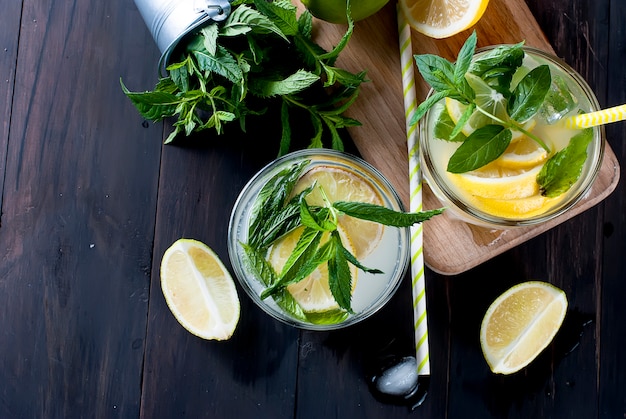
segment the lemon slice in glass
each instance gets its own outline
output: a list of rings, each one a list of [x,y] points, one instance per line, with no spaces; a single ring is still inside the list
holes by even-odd
[[[470,172],[458,174],[452,173],[448,174],[450,180],[459,190],[468,195],[477,197],[503,199],[507,200],[525,198],[539,194],[539,186],[536,181],[537,175],[541,169],[541,166],[537,166],[529,170],[521,169],[513,169],[502,167],[493,162],[483,167]]]
[[[537,142],[526,136],[521,136],[518,140],[510,144],[510,145],[507,149],[497,160],[499,165],[505,168],[514,169],[524,169],[531,168],[544,163],[548,159],[548,154],[546,150],[540,146]]]

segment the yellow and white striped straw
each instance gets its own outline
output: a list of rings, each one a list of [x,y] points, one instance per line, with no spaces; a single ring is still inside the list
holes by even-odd
[[[413,54],[411,42],[411,30],[402,10],[397,5],[397,12],[403,93],[405,114],[408,152],[410,199],[410,212],[422,211],[422,177],[419,159],[419,145],[417,139],[417,125],[410,126],[409,122],[417,107],[414,72],[413,67]],[[418,375],[430,375],[429,351],[424,270],[423,247],[423,227],[421,223],[411,227],[411,271],[416,357],[418,368]]]
[[[620,121],[626,120],[626,104],[584,114],[574,115],[565,119],[564,123],[566,127],[583,129]]]

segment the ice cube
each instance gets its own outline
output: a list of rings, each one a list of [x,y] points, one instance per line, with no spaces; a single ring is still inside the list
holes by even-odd
[[[397,396],[407,395],[414,389],[417,384],[418,379],[416,358],[412,357],[404,357],[396,364],[385,370],[378,378],[376,384],[376,389],[382,393]]]
[[[549,124],[555,123],[576,108],[578,104],[576,97],[571,92],[565,80],[560,75],[554,75],[550,89],[547,94],[543,104],[539,111],[539,116]]]

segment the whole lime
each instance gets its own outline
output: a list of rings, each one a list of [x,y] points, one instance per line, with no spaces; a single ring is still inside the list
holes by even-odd
[[[347,0],[301,0],[302,4],[306,7],[313,16],[325,21],[338,24],[343,24],[347,23],[346,11],[347,7]],[[366,18],[376,13],[390,1],[388,0],[350,0],[350,6],[351,16],[353,21],[358,21]]]

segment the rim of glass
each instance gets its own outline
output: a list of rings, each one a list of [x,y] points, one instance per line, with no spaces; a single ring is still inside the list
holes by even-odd
[[[338,323],[328,324],[314,324],[295,319],[284,312],[271,301],[262,300],[250,281],[259,286],[260,281],[252,276],[246,269],[239,243],[241,239],[247,240],[247,220],[242,221],[242,217],[246,217],[260,189],[269,178],[285,167],[304,159],[319,157],[319,161],[314,161],[309,165],[313,166],[325,163],[345,164],[369,181],[381,194],[386,202],[397,210],[404,211],[404,206],[395,189],[381,172],[363,159],[348,153],[330,149],[319,148],[294,151],[275,160],[265,166],[254,175],[243,188],[234,204],[229,222],[228,239],[228,251],[231,264],[238,281],[246,293],[258,307],[275,319],[288,325],[302,329],[316,331],[326,331],[340,329],[360,322],[370,317],[387,304],[399,288],[408,268],[410,255],[410,233],[408,228],[384,227],[396,229],[399,241],[397,263],[389,281],[378,297],[363,310]]]
[[[593,127],[594,142],[598,143],[596,155],[587,157],[596,159],[585,165],[587,169],[570,189],[560,203],[544,213],[536,216],[524,219],[497,217],[477,209],[467,204],[452,191],[448,188],[446,183],[435,169],[430,155],[427,137],[428,121],[431,108],[419,123],[420,137],[420,155],[425,171],[434,181],[435,185],[428,185],[437,189],[437,193],[443,195],[457,210],[462,212],[465,220],[472,223],[485,226],[503,228],[510,228],[537,225],[553,219],[563,214],[574,206],[588,193],[596,179],[603,161],[605,146],[605,133],[604,126]],[[569,65],[558,57],[535,47],[523,46],[525,53],[538,56],[551,62],[562,69],[576,84],[589,101],[592,111],[602,109],[593,91],[584,78]],[[475,56],[496,48],[503,45],[494,45],[476,49]],[[430,97],[435,90],[431,89],[426,97]]]

